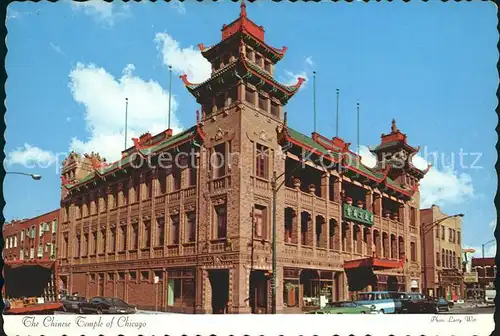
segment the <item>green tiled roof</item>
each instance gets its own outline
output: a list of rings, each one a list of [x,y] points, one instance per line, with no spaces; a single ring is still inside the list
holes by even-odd
[[[272,76],[255,64],[251,62],[245,62],[252,70],[256,72],[263,77],[270,81],[277,86],[285,90],[290,93],[297,91],[297,87],[293,86],[287,86],[280,83],[275,80]]]
[[[148,153],[154,153],[162,150],[176,143],[181,142],[188,139],[195,134],[196,130],[196,125],[190,128],[159,143],[147,149],[140,150],[140,153],[144,155],[148,155]],[[99,175],[104,175],[109,173],[113,171],[124,167],[130,164],[130,163],[134,157],[133,155],[128,155],[108,166],[98,170]],[[71,184],[64,185],[68,188],[90,181],[97,175],[94,171],[83,178]]]
[[[323,154],[329,153],[328,150],[315,141],[310,137],[299,132],[289,127],[287,128],[289,136],[297,141],[318,151]],[[355,168],[357,168],[367,175],[375,178],[376,179],[381,179],[384,175],[383,173],[373,170],[361,163]],[[397,183],[388,177],[386,179],[387,184],[388,184],[399,189],[402,187]],[[335,158],[338,158],[340,154],[338,153],[333,153]],[[350,157],[352,158],[356,157],[350,153]]]

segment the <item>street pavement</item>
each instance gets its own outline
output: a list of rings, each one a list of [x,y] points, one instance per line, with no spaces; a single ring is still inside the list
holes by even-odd
[[[493,314],[495,309],[495,305],[482,305],[470,304],[464,303],[466,304],[457,304],[449,311],[451,312],[442,312],[439,314],[464,314],[468,315],[481,314]]]

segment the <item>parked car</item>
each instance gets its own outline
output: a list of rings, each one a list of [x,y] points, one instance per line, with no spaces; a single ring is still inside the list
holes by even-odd
[[[412,292],[406,292],[408,293],[403,293],[403,297],[401,300],[401,313],[420,313],[422,308],[423,308],[423,301],[425,300],[424,296],[420,293]]]
[[[370,307],[370,308],[360,305],[355,302],[349,301],[341,301],[339,302],[334,302],[329,304],[325,307],[321,309],[308,312],[306,314],[370,314],[375,313],[375,306]]]
[[[449,312],[452,307],[453,307],[454,303],[443,298],[438,298],[440,299],[436,299],[436,308],[435,312],[438,313],[436,312],[444,311]]]
[[[105,314],[132,314],[137,311],[136,307],[127,303],[119,298],[105,297],[94,297],[88,302],[84,302],[80,304],[80,313],[84,314],[88,313]]]
[[[81,302],[82,303],[86,303],[87,301],[85,297],[77,296],[64,296],[60,299],[60,304],[61,302],[62,306],[63,311],[68,312],[75,312],[82,313],[80,309]]]

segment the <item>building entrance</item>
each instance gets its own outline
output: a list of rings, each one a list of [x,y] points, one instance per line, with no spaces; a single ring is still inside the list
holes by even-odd
[[[257,271],[253,270],[250,275],[250,284],[249,301],[252,313],[255,314],[266,314],[268,305],[268,282],[265,271]]]
[[[229,270],[210,270],[209,273],[209,280],[211,285],[212,291],[212,310],[213,314],[223,314],[227,313],[228,307],[229,295]]]

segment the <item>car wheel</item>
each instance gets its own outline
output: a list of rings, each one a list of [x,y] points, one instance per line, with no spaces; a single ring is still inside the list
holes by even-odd
[[[362,310],[361,314],[365,314],[364,310],[363,312]]]
[[[65,305],[63,305],[62,308],[63,311],[66,312],[67,312],[67,309]]]
[[[83,308],[79,307],[78,309],[78,313],[82,315],[84,314]]]
[[[448,305],[446,308],[446,312],[450,312],[450,308]]]
[[[385,314],[384,310],[382,309],[378,312],[381,314]]]
[[[436,307],[434,311],[435,314],[436,312],[436,314],[440,312],[439,307]]]
[[[100,308],[97,308],[97,314],[102,314],[103,312],[102,313],[102,308],[98,307]]]

